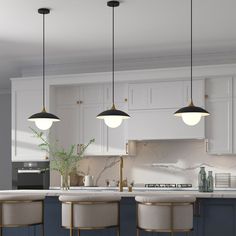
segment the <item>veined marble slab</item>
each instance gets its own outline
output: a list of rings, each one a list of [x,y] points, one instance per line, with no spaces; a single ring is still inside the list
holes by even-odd
[[[56,196],[68,194],[69,195],[88,195],[86,194],[93,195],[118,195],[122,197],[134,197],[140,195],[144,196],[159,195],[168,195],[178,196],[183,195],[181,196],[188,195],[194,196],[197,198],[236,198],[236,190],[226,191],[216,191],[212,193],[201,193],[197,191],[191,190],[193,191],[184,191],[186,190],[178,191],[161,191],[155,190],[157,191],[134,190],[133,192],[129,192],[125,189],[122,193],[117,190],[109,190],[103,189],[101,188],[100,190],[84,189],[72,189],[67,191],[58,189],[56,190],[2,190],[1,189],[0,194],[8,194],[10,195],[14,194],[18,195],[29,194],[45,194],[45,196]]]

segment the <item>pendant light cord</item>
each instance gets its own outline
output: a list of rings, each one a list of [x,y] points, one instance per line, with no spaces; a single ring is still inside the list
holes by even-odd
[[[43,65],[42,69],[43,75],[43,111],[45,111],[45,14],[43,14],[43,41],[42,39],[43,43],[42,47],[43,55]]]
[[[115,22],[114,24],[115,19],[113,18],[115,18],[114,5],[112,8],[112,107],[115,108],[115,100],[114,102],[115,94],[114,84],[115,70],[115,45],[114,47],[115,43]]]
[[[193,55],[192,57],[193,53],[193,44],[192,46],[193,42],[193,29],[192,31],[193,25],[193,18],[192,14],[193,16],[192,12],[193,14],[192,4],[192,0],[191,1],[191,105],[193,102],[193,67],[192,69],[193,65]]]

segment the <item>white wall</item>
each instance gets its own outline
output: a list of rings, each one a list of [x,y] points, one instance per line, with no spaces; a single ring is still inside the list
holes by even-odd
[[[236,156],[210,156],[205,151],[205,144],[203,140],[173,140],[171,141],[139,142],[137,148],[137,157],[129,157],[125,159],[124,166],[124,176],[128,178],[129,181],[133,181],[136,183],[190,183],[197,187],[197,176],[199,171],[199,167],[205,165],[207,170],[213,170],[213,172],[229,172],[236,177]],[[97,182],[98,185],[105,186],[105,180],[108,179],[112,180],[113,179],[117,180],[119,177],[119,166],[118,162],[119,158],[105,157],[90,157],[92,158],[87,158],[81,161],[79,169],[85,173],[89,172],[90,174],[94,175],[96,180],[101,175]]]
[[[0,109],[1,113],[0,118],[0,167],[0,189],[11,189],[12,172],[11,169],[11,95],[6,93],[2,93],[4,94],[0,94]]]

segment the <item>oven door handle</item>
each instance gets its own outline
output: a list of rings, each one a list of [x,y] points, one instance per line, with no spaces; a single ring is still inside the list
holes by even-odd
[[[18,170],[19,175],[20,174],[29,173],[38,173],[38,174],[42,173],[42,170]]]

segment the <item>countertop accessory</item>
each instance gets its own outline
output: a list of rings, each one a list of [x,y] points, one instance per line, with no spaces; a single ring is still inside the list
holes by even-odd
[[[47,112],[45,106],[45,15],[50,13],[50,9],[44,8],[40,8],[39,10],[38,8],[38,13],[43,15],[43,48],[42,46],[43,54],[43,67],[42,65],[43,72],[42,79],[43,87],[42,92],[43,92],[42,96],[43,100],[43,107],[41,112],[34,114],[28,118],[29,121],[33,121],[38,128],[42,130],[46,130],[50,128],[52,126],[53,122],[57,122],[61,120],[55,115]]]
[[[191,87],[190,85],[191,90],[190,95],[191,93],[190,103],[188,106],[181,108],[174,113],[174,116],[181,117],[184,123],[190,126],[193,126],[199,123],[201,119],[201,117],[210,115],[209,112],[204,109],[200,107],[195,106],[193,102],[193,71],[193,48],[193,27],[192,18],[193,20],[192,13],[193,9],[192,4],[192,0],[191,1],[191,77],[190,81],[191,83]]]
[[[198,188],[199,192],[207,192],[207,181],[205,167],[200,167],[200,171],[198,175]]]
[[[215,187],[218,188],[230,188],[231,186],[231,174],[229,173],[216,173],[215,176]]]
[[[83,179],[84,186],[87,187],[93,187],[94,185],[94,176],[89,175],[85,175]]]
[[[213,192],[214,188],[214,181],[212,173],[212,171],[208,171],[207,184],[207,192]]]
[[[119,6],[120,5],[119,1],[109,1],[108,3],[107,1],[107,6],[112,8],[112,105],[111,109],[104,111],[97,115],[98,120],[99,119],[103,119],[106,125],[111,128],[116,128],[121,125],[122,121],[125,119],[129,119],[130,117],[126,112],[119,110],[116,109],[115,104],[115,87],[114,83],[115,75],[115,45],[114,47],[115,39],[115,31],[114,8]]]

